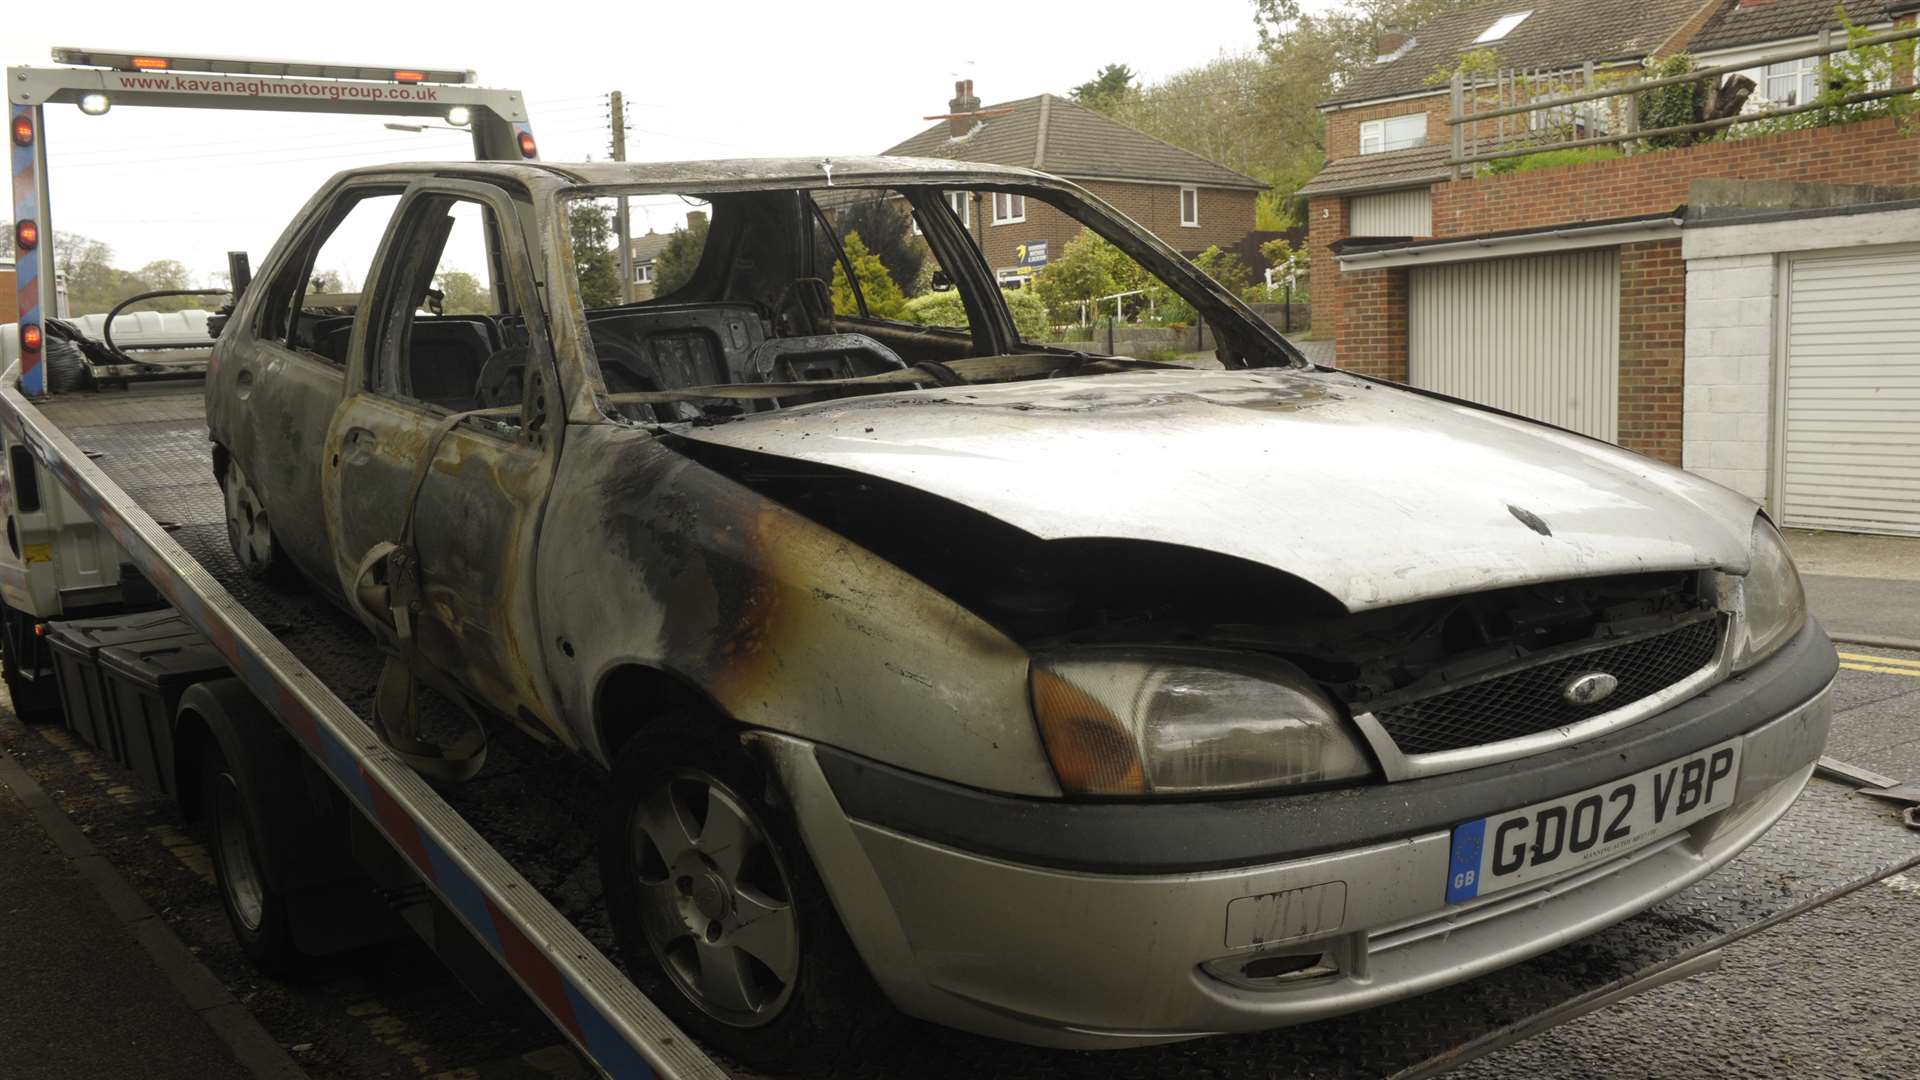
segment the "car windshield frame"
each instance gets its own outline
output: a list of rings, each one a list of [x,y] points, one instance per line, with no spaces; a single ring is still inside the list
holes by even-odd
[[[583,181],[557,186],[552,193],[564,237],[564,208],[577,199],[606,200],[620,197],[675,195],[697,198],[729,194],[795,192],[811,196],[819,191],[846,189],[906,195],[935,215],[946,216],[953,229],[964,229],[940,193],[956,190],[1015,193],[1042,200],[1125,253],[1196,310],[1234,360],[1229,369],[1270,368],[1312,369],[1316,365],[1247,306],[1165,242],[1096,196],[1071,182],[1024,170],[953,169],[878,171],[813,176],[786,172],[748,177],[701,176],[691,169],[682,177],[629,182]],[[571,310],[553,312],[555,319],[573,322],[585,343],[586,313],[575,282],[569,282],[562,294]],[[1050,353],[1066,358],[1088,359],[1099,354],[1018,340],[1009,343],[1015,353]],[[599,398],[607,398],[606,382],[591,348],[581,350],[584,368]],[[983,298],[1010,327],[1013,321],[998,287]],[[638,312],[654,301],[628,305]]]

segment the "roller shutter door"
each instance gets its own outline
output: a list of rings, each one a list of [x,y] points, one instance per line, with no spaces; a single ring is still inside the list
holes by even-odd
[[[1409,378],[1414,385],[1498,407],[1610,441],[1617,437],[1619,384],[1619,277],[1617,248],[1599,248],[1570,253],[1475,261],[1413,269],[1409,282]]]
[[[1783,525],[1909,536],[1920,535],[1920,250],[1901,248],[1793,258],[1788,267],[1785,383],[1778,504]]]

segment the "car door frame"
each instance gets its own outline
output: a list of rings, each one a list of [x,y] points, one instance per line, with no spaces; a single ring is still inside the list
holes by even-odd
[[[415,622],[419,657],[477,706],[571,744],[550,680],[540,661],[540,615],[532,572],[546,499],[557,468],[564,432],[564,403],[527,225],[534,210],[530,192],[505,182],[435,175],[416,178],[404,192],[383,240],[370,283],[363,342],[349,359],[345,394],[328,428],[324,486],[336,578],[349,595],[367,550],[382,540],[398,542],[406,515],[418,508],[413,543],[419,557],[422,610]],[[490,270],[507,278],[493,282],[496,298],[511,298],[511,311],[525,318],[528,357],[518,426],[397,395],[378,382],[395,324],[413,313],[394,310],[405,244],[415,232],[417,209],[438,198],[473,200],[491,212]],[[463,512],[487,514],[489,506],[508,516],[498,527],[446,527]],[[433,460],[422,470],[421,457],[431,452]]]
[[[320,193],[309,207],[306,226],[270,260],[260,277],[259,303],[247,312],[233,350],[220,350],[209,372],[209,426],[226,454],[225,469],[240,461],[274,528],[275,540],[297,568],[326,592],[338,592],[325,520],[324,482],[321,473],[326,446],[309,447],[305,440],[326,432],[346,392],[348,371],[364,340],[366,303],[356,305],[346,356],[340,364],[291,345],[291,334],[317,254],[361,201],[387,194],[404,195],[411,178],[391,175],[358,178]],[[373,270],[380,260],[400,205],[396,202],[369,263],[366,297],[371,295]],[[299,277],[286,295],[275,295],[283,274],[298,271]]]

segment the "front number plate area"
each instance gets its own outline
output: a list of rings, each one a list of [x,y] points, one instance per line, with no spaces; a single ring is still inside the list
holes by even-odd
[[[1739,764],[1740,739],[1734,739],[1607,784],[1458,825],[1453,829],[1446,899],[1452,905],[1609,858],[1689,826],[1729,805],[1734,798]]]

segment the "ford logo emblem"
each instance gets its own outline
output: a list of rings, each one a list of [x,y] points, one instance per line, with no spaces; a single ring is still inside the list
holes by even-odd
[[[1603,701],[1614,693],[1618,686],[1618,679],[1613,675],[1603,672],[1590,672],[1573,677],[1562,687],[1562,697],[1569,704],[1577,706],[1588,706]]]

